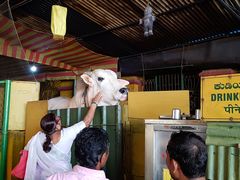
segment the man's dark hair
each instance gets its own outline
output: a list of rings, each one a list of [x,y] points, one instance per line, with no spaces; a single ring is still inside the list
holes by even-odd
[[[81,166],[89,168],[94,169],[96,168],[97,164],[104,153],[108,151],[109,147],[109,141],[107,132],[105,130],[98,128],[84,128],[77,136],[75,140],[75,154],[78,164]]]
[[[170,159],[173,159],[178,162],[184,175],[189,178],[191,178],[204,177],[205,175],[207,163],[207,148],[205,143],[203,139],[199,136],[192,132],[189,132],[181,131],[178,133],[172,133],[172,134],[167,146],[167,150],[169,154]]]

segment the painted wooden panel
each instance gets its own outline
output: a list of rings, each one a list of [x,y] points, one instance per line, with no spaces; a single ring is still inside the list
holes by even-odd
[[[160,115],[166,115],[171,116],[173,107],[174,108],[180,108],[182,113],[189,114],[190,112],[189,107],[190,109],[189,100],[189,91],[183,90],[185,91],[163,91],[141,92],[129,92],[128,100],[128,104],[129,110],[128,108],[130,118],[148,118],[158,119]]]
[[[11,130],[25,130],[25,124],[26,106],[27,102],[39,100],[40,85],[39,82],[16,81],[15,81],[14,80],[11,84],[10,106],[9,121],[9,125],[8,129]]]

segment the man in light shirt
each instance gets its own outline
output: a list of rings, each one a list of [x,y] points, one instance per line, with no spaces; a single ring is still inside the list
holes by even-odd
[[[49,177],[47,180],[70,180],[68,179],[75,180],[107,180],[105,173],[102,169],[105,165],[107,161],[109,153],[109,141],[107,133],[105,130],[98,128],[85,128],[78,134],[75,140],[75,154],[77,161],[78,164],[73,167],[72,171],[60,173],[55,174]]]

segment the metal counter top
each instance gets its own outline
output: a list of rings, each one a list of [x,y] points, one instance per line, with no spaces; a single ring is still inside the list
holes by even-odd
[[[179,124],[180,125],[184,124],[191,125],[206,125],[206,122],[205,122],[201,120],[181,120],[165,119],[145,119],[145,124],[171,124],[175,125]]]

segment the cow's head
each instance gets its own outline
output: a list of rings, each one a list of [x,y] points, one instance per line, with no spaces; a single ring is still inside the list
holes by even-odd
[[[103,97],[102,102],[98,105],[113,105],[117,104],[118,101],[123,101],[127,99],[127,97],[128,91],[126,86],[130,83],[129,82],[125,80],[121,79],[117,79],[117,77],[116,73],[110,70],[96,69],[96,70],[89,72],[84,73],[81,77],[85,83],[89,86],[89,96],[95,96],[96,93],[100,91],[101,92]]]

